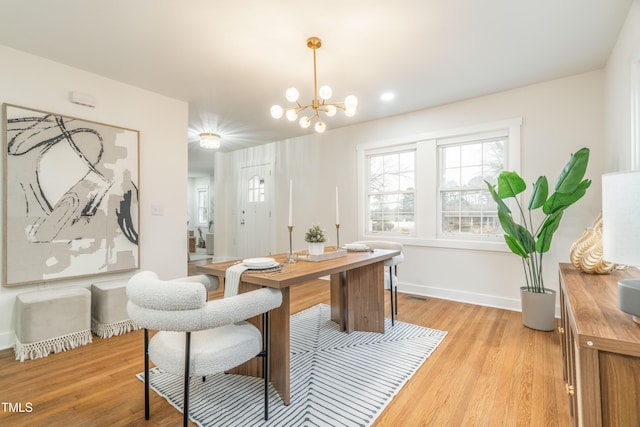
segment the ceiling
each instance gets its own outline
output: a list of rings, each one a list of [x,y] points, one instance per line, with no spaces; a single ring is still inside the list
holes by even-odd
[[[313,126],[305,130],[285,119],[273,120],[268,112],[272,104],[288,105],[283,92],[290,86],[298,87],[303,104],[311,101],[313,89],[313,51],[306,47],[307,37],[320,36],[323,47],[317,51],[318,85],[329,84],[337,101],[352,93],[359,98],[358,112],[350,119],[340,113],[326,120],[327,130],[421,109],[602,68],[608,58],[633,0],[405,0],[383,1],[361,0],[326,0],[314,3],[285,0],[115,0],[105,1],[67,0],[3,0],[0,4],[0,43],[189,103],[189,130],[183,142],[189,146],[189,175],[208,173],[213,167],[212,156],[197,145],[199,132],[221,133],[223,152],[313,133]],[[381,101],[380,95],[388,90],[396,94],[392,101]]]

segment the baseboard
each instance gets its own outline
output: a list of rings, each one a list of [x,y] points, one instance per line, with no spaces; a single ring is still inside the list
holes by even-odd
[[[13,347],[15,342],[14,337],[14,333],[12,332],[6,332],[4,333],[0,333],[0,350],[8,349]]]
[[[408,283],[400,281],[398,287],[398,292],[436,298],[471,304],[484,306],[520,312],[521,308],[520,300],[464,291]],[[560,307],[556,304],[555,317],[560,318]]]

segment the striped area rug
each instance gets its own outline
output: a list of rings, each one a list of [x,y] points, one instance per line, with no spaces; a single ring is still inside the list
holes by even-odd
[[[385,333],[360,332],[342,333],[330,318],[330,306],[321,304],[291,316],[291,405],[285,406],[273,388],[270,392],[270,419],[263,421],[263,379],[227,374],[210,375],[204,383],[200,378],[192,378],[190,388],[190,418],[199,426],[278,426],[282,427],[303,426],[370,426],[406,382],[445,338],[445,332],[396,321],[393,328],[389,319],[385,319]],[[150,373],[151,387],[178,409],[182,411],[183,379],[154,368]],[[143,372],[137,378],[143,379]]]

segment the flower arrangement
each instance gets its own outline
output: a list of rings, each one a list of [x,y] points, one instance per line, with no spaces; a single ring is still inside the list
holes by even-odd
[[[326,238],[325,231],[321,229],[319,225],[313,225],[306,233],[305,237],[305,241],[311,243],[326,242]]]

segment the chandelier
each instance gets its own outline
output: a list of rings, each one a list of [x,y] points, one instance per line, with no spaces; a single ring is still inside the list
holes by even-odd
[[[326,126],[321,117],[320,112],[323,112],[326,116],[331,117],[335,115],[338,108],[342,109],[347,117],[352,117],[355,113],[358,101],[356,97],[352,95],[347,96],[343,102],[338,102],[328,103],[327,101],[332,95],[332,90],[329,86],[325,85],[318,90],[317,86],[316,67],[316,50],[321,47],[321,40],[317,37],[310,37],[307,41],[307,47],[313,50],[313,57],[314,67],[313,71],[314,91],[313,99],[310,104],[303,105],[298,101],[299,97],[299,93],[297,89],[293,87],[288,88],[285,93],[286,99],[290,102],[296,102],[295,106],[284,108],[279,105],[273,105],[271,108],[271,116],[276,119],[280,119],[284,114],[289,121],[293,121],[298,120],[298,114],[311,107],[310,115],[304,115],[299,119],[299,123],[302,128],[308,128],[314,119],[316,119],[315,128],[316,132],[321,133],[325,131]]]
[[[202,133],[198,136],[200,136],[200,147],[207,149],[219,149],[221,144],[220,139],[220,135],[213,133]]]

